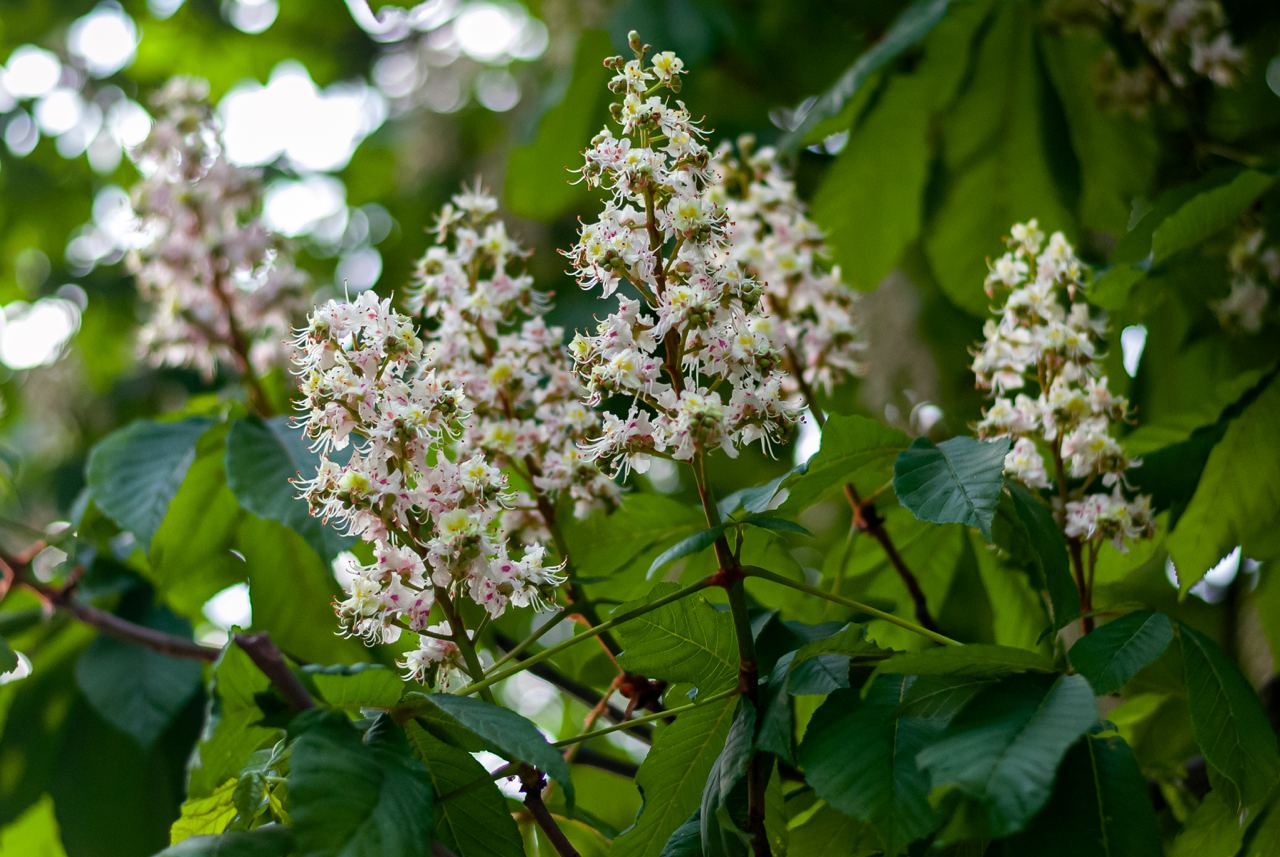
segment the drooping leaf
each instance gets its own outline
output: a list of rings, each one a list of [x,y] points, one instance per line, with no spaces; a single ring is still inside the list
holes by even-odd
[[[715,527],[705,529],[686,537],[662,552],[651,563],[646,574],[646,578],[653,578],[655,574],[665,566],[682,558],[700,553],[713,545],[727,528],[722,524]]]
[[[812,718],[798,752],[800,764],[816,793],[836,809],[873,826],[887,855],[899,854],[905,846],[935,829],[941,819],[929,803],[930,777],[917,765],[916,756],[946,725],[946,720],[897,713],[911,680],[900,675],[876,680],[863,700],[855,691],[836,691]]]
[[[1096,693],[1100,695],[1116,693],[1141,670],[1156,660],[1165,650],[1173,638],[1173,625],[1165,614],[1140,611],[1110,622],[1077,641],[1070,650],[1069,657],[1074,668],[1088,680]]]
[[[1037,587],[1046,594],[1051,613],[1054,629],[1060,629],[1079,617],[1081,611],[1079,593],[1071,573],[1065,539],[1048,506],[1036,498],[1022,485],[1010,481],[1008,497],[1013,519],[1011,524],[1017,530],[1019,545],[1000,545],[1014,553],[1019,546],[1036,573]]]
[[[207,418],[189,418],[175,422],[138,421],[106,437],[91,452],[87,467],[87,482],[95,502],[104,513],[123,528],[134,533],[144,547],[150,544],[195,457],[197,441],[214,423]]]
[[[1101,857],[1159,857],[1163,852],[1158,824],[1148,793],[1148,787],[1131,750],[1121,737],[1089,735],[1072,747],[1063,762],[1049,802],[1024,833],[1005,841],[1002,853],[1010,856],[1032,853],[1046,857],[1075,857],[1086,854]]]
[[[215,836],[198,836],[186,839],[158,853],[154,857],[288,857],[293,853],[295,842],[293,832],[287,827],[271,824],[248,831],[237,831]]]
[[[733,791],[746,776],[751,763],[754,746],[753,740],[756,720],[754,707],[739,700],[735,716],[725,740],[724,746],[712,767],[703,791],[699,817],[700,838],[704,855],[727,855],[745,851],[739,843],[734,847],[732,830],[725,830],[724,820],[729,815],[725,811]]]
[[[394,670],[379,664],[363,663],[361,664],[324,666],[308,665],[302,670],[310,679],[325,702],[338,708],[388,708],[398,703],[406,685]]]
[[[243,508],[260,517],[283,523],[302,535],[321,558],[331,558],[354,541],[310,514],[306,501],[300,498],[292,479],[312,479],[319,465],[320,456],[311,450],[300,429],[293,427],[289,417],[276,417],[265,420],[254,416],[233,422],[227,437],[226,462],[227,483]]]
[[[618,659],[627,669],[647,676],[695,684],[704,691],[713,691],[728,685],[737,674],[738,658],[732,619],[727,612],[715,610],[701,595],[694,594],[649,612],[618,627],[617,636],[622,648]],[[622,613],[676,591],[676,585],[668,583],[656,586],[645,599],[620,606],[617,612]]]
[[[1254,806],[1267,797],[1280,777],[1280,753],[1277,749],[1277,738],[1257,695],[1236,666],[1206,636],[1179,622],[1178,631],[1183,658],[1188,703],[1194,734],[1208,764],[1237,787],[1239,806]]]
[[[1191,247],[1230,225],[1235,224],[1242,213],[1275,182],[1275,176],[1252,170],[1244,170],[1227,182],[1211,189],[1200,192],[1185,202],[1155,229],[1151,241],[1151,258],[1157,265],[1181,250]]]
[[[458,857],[523,857],[524,853],[519,830],[512,818],[505,799],[483,766],[467,752],[437,739],[416,723],[410,722],[405,725],[407,739],[426,766],[436,798],[434,836]]]
[[[453,722],[481,740],[495,752],[508,760],[524,762],[539,770],[561,785],[568,799],[572,802],[573,788],[568,766],[560,752],[550,745],[533,723],[515,712],[472,697],[436,693],[423,697]]]
[[[872,75],[922,40],[944,16],[950,0],[917,0],[902,12],[881,38],[846,70],[830,89],[821,95],[806,112],[798,125],[788,133],[781,144],[782,148],[792,148],[802,143],[813,142],[848,125],[848,118],[842,115],[845,107]]]
[[[672,833],[699,807],[703,788],[712,767],[721,750],[736,709],[735,700],[727,699],[709,703],[678,715],[674,723],[661,729],[638,772],[635,782],[645,800],[636,822],[615,840],[610,853],[615,857],[648,857],[661,849]]]
[[[811,505],[830,491],[853,481],[879,485],[889,478],[894,458],[908,445],[909,439],[901,432],[868,417],[831,415],[824,426],[820,448],[803,468],[797,468],[793,477],[784,483],[789,495],[781,508],[785,511],[799,511]]]
[[[1003,486],[1004,459],[1010,448],[1010,440],[982,441],[966,437],[955,437],[936,444],[926,438],[919,438],[895,461],[893,485],[900,502],[920,520],[936,523],[959,523],[978,528],[985,538],[990,542],[992,522]]]
[[[202,674],[200,662],[176,658],[107,636],[99,636],[76,663],[76,682],[88,701],[103,719],[130,736],[145,750],[152,746],[199,690]],[[151,606],[133,618],[142,625],[187,638],[190,634],[189,627],[166,610]]]
[[[392,854],[414,857],[431,855],[432,787],[425,767],[410,752],[402,732],[387,719],[380,719],[364,737],[343,715],[329,714],[317,719],[293,742],[288,779],[287,805],[300,853],[304,857],[375,857]]]
[[[1181,589],[1185,594],[1214,565],[1237,546],[1242,546],[1246,556],[1257,556],[1249,550],[1255,542],[1262,546],[1280,525],[1280,450],[1275,441],[1275,427],[1280,424],[1280,381],[1272,380],[1266,388],[1227,428],[1221,440],[1210,453],[1194,495],[1168,539],[1168,547],[1177,571]]]
[[[953,793],[976,806],[968,816],[980,836],[1000,837],[1020,830],[1038,813],[1050,797],[1057,768],[1068,748],[1098,720],[1095,698],[1085,678],[1077,676],[1033,676],[1009,678],[982,690],[967,704],[937,739],[919,753],[916,761],[929,772],[935,794]]]
[[[1053,664],[1040,653],[1018,648],[989,644],[970,644],[962,646],[944,646],[893,655],[877,665],[875,674],[940,675],[958,678],[975,678],[998,677],[1015,673],[1034,672],[1047,673],[1053,671]]]

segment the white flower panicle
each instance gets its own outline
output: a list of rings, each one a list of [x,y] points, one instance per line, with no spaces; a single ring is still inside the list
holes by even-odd
[[[1249,333],[1256,333],[1261,330],[1273,293],[1280,285],[1280,248],[1268,243],[1266,231],[1261,227],[1251,225],[1241,229],[1228,252],[1228,267],[1230,274],[1230,291],[1227,297],[1212,303],[1212,308],[1224,328],[1240,330]]]
[[[1218,0],[1104,0],[1105,5],[1125,29],[1142,40],[1151,63],[1131,68],[1122,68],[1114,52],[1108,52],[1102,71],[1104,91],[1113,103],[1140,111],[1155,98],[1167,96],[1169,86],[1183,88],[1189,86],[1195,77],[1205,78],[1217,86],[1232,87],[1244,69],[1246,57],[1229,32],[1222,7]]]
[[[789,370],[782,388],[789,398],[800,392],[800,384],[828,392],[838,383],[863,371],[861,360],[865,347],[858,324],[857,293],[842,282],[839,268],[828,265],[823,233],[809,216],[775,150],[770,147],[756,149],[750,136],[739,139],[737,150],[726,144],[716,150],[714,165],[717,178],[711,197],[728,212],[728,257],[763,287],[763,308],[778,320],[780,340]]]
[[[604,64],[615,72],[609,88],[621,98],[610,106],[619,134],[606,126],[585,150],[581,178],[590,187],[603,187],[612,193],[597,219],[582,225],[577,244],[566,253],[579,285],[609,299],[625,281],[637,293],[639,300],[617,294],[617,310],[598,323],[593,334],[578,334],[569,346],[593,404],[614,395],[631,399],[626,417],[604,414],[603,431],[584,448],[589,456],[611,470],[631,467],[643,473],[652,454],[688,461],[717,447],[734,457],[740,447],[758,440],[766,450],[788,433],[796,416],[783,391],[780,325],[761,306],[761,287],[728,252],[727,215],[710,190],[715,177],[703,131],[682,103],[666,96],[679,91],[683,62],[671,52],[658,53],[646,63],[648,49],[633,32],[630,39],[635,59],[609,58]]]
[[[428,663],[442,663],[455,652],[427,632],[433,607],[442,599],[471,598],[496,618],[509,606],[543,608],[563,578],[544,563],[545,549],[539,544],[526,545],[517,559],[500,527],[508,493],[505,473],[479,453],[454,458],[454,441],[466,419],[463,392],[424,364],[424,348],[412,321],[368,290],[351,302],[331,301],[316,309],[293,341],[302,396],[300,424],[323,457],[316,475],[299,485],[314,513],[372,544],[374,562],[350,569],[347,597],[335,606],[344,630],[371,643],[393,641],[403,627],[423,634],[419,651],[406,660],[406,669],[420,677]],[[337,453],[352,448],[345,462]]]
[[[246,373],[288,363],[287,337],[294,319],[301,314],[304,276],[296,269],[286,248],[260,221],[262,186],[260,173],[231,165],[223,154],[205,83],[176,77],[155,99],[156,121],[136,159],[145,176],[134,189],[133,204],[137,216],[135,246],[127,261],[150,312],[140,334],[140,349],[153,364],[192,367],[210,378],[221,364]]]
[[[979,387],[989,390],[992,399],[976,429],[982,438],[1011,437],[1015,442],[1004,463],[1007,474],[1033,489],[1056,488],[1058,509],[1067,537],[1083,541],[1111,539],[1122,550],[1128,540],[1149,536],[1153,528],[1149,496],[1133,496],[1124,479],[1127,471],[1141,462],[1127,457],[1111,433],[1112,424],[1128,418],[1128,400],[1112,394],[1098,364],[1097,341],[1105,331],[1105,320],[1093,317],[1082,299],[1086,270],[1061,232],[1046,238],[1035,220],[1013,226],[1007,252],[992,264],[985,284],[988,295],[1000,300],[996,319],[985,322],[983,343],[975,351],[973,369]]]
[[[572,499],[576,515],[583,518],[593,509],[615,507],[619,492],[617,484],[583,456],[578,445],[600,433],[600,416],[582,403],[586,393],[573,373],[573,363],[565,349],[563,328],[548,326],[543,317],[550,304],[549,296],[535,287],[522,262],[528,254],[508,234],[503,222],[495,216],[497,201],[477,188],[455,196],[438,217],[435,244],[421,260],[407,304],[427,325],[425,363],[444,382],[464,392],[469,416],[458,445],[459,458],[479,454],[519,473],[530,488],[510,490],[510,507],[503,515],[504,529],[513,537],[544,539],[550,536],[547,519],[560,495]]]

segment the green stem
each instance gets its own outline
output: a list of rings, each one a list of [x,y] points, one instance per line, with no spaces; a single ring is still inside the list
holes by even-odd
[[[589,732],[554,742],[552,745],[556,747],[565,747],[611,733],[632,728],[639,725],[674,716],[687,711],[705,706],[717,701],[736,695],[739,690],[735,687],[717,693],[700,700],[676,707],[634,718]]]
[[[571,607],[563,607],[524,639],[515,645],[493,664],[491,669],[495,670],[517,657],[574,612]]]
[[[828,592],[802,582],[793,580],[757,567],[744,567],[744,572],[749,576],[762,578],[868,614],[943,645],[955,646],[964,645],[958,641],[923,627],[915,623],[861,602]]]
[[[460,613],[453,604],[443,587],[436,587],[437,598],[448,621],[453,635],[453,642],[457,645],[467,667],[468,672],[474,681],[483,679],[484,671],[476,652],[474,642],[468,635]],[[482,698],[491,704],[498,704],[492,691],[485,687],[479,688]]]
[[[554,656],[578,643],[598,636],[606,631],[688,596],[711,585],[710,579],[704,579],[674,592],[667,596],[617,615],[608,620],[581,632],[570,639],[534,654],[507,669],[492,672],[487,676],[457,691],[457,695],[468,695],[485,690],[493,685]]]

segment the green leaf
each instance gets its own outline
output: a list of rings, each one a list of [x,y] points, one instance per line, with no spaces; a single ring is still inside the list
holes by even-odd
[[[877,836],[870,826],[824,805],[810,816],[797,826],[790,829],[789,853],[796,855],[821,855],[825,857],[865,857],[882,852]]]
[[[1253,544],[1264,546],[1280,526],[1280,448],[1276,443],[1276,426],[1280,424],[1280,381],[1273,379],[1243,413],[1229,424],[1223,437],[1210,454],[1192,499],[1168,539],[1168,548],[1177,569],[1181,590],[1185,593],[1228,553],[1242,545],[1245,556],[1258,556],[1250,551]]]
[[[1238,807],[1254,806],[1266,798],[1280,777],[1280,753],[1277,749],[1277,739],[1259,699],[1247,680],[1210,640],[1185,624],[1179,623],[1178,630],[1183,658],[1188,703],[1194,735],[1208,764],[1236,786],[1239,796]]]
[[[1070,650],[1069,657],[1073,667],[1088,680],[1097,695],[1104,695],[1118,692],[1141,670],[1155,661],[1167,648],[1173,637],[1173,625],[1165,614],[1140,611],[1110,622],[1077,641]]]
[[[1083,854],[1104,857],[1159,857],[1163,852],[1159,827],[1148,792],[1148,785],[1129,746],[1120,737],[1088,735],[1072,747],[1064,760],[1050,801],[1025,832],[1004,842],[1003,853],[1010,856],[1034,854],[1038,857],[1078,857]]]
[[[536,132],[529,141],[513,149],[508,157],[504,198],[505,208],[516,216],[545,221],[551,220],[572,209],[583,198],[580,189],[572,185],[569,171],[581,167],[581,150],[600,126],[609,92],[606,87],[611,74],[601,66],[601,59],[613,53],[607,33],[597,30],[584,30],[577,34],[574,63],[547,92],[545,107],[537,123]]]
[[[862,700],[856,691],[838,691],[832,694],[811,720],[798,753],[805,778],[818,795],[836,809],[873,826],[887,855],[898,854],[910,843],[934,831],[941,819],[929,803],[929,776],[917,765],[916,756],[947,725],[945,720],[897,714],[912,679],[897,676],[876,681]]]
[[[573,788],[568,766],[560,752],[549,743],[534,724],[515,712],[472,697],[435,693],[423,697],[450,719],[469,733],[482,741],[496,753],[509,761],[520,761],[537,769],[562,785],[567,800],[572,804]]]
[[[772,531],[804,536],[812,538],[814,534],[803,526],[793,521],[772,515],[758,514],[752,514],[734,522]]]
[[[1239,853],[1244,840],[1245,826],[1242,822],[1233,796],[1228,797],[1223,794],[1232,790],[1228,787],[1224,789],[1216,788],[1209,792],[1189,816],[1168,850],[1168,857],[1236,857]]]
[[[13,671],[18,666],[18,659],[16,654],[6,641],[0,637],[0,675]]]
[[[288,828],[272,824],[249,831],[238,831],[215,836],[199,836],[187,839],[158,853],[154,857],[288,857],[295,851],[294,833]]]
[[[86,699],[102,718],[134,739],[142,749],[150,749],[200,689],[203,669],[199,662],[176,658],[106,636],[99,636],[78,661],[75,670],[76,682]],[[190,637],[190,628],[163,608],[150,607],[141,615],[127,617],[147,627],[184,637]]]
[[[944,646],[897,654],[883,661],[876,667],[875,674],[940,675],[956,678],[1001,677],[1012,673],[1035,672],[1053,672],[1053,664],[1042,654],[1024,649],[990,644],[969,644],[962,646]]]
[[[150,544],[196,455],[196,442],[214,423],[207,418],[190,418],[175,422],[137,421],[105,438],[95,446],[89,457],[86,478],[94,501],[103,512],[124,529],[132,531],[144,547]]]
[[[900,502],[920,520],[936,523],[958,523],[978,528],[987,540],[991,540],[991,527],[1003,486],[1004,459],[1011,445],[1009,438],[986,442],[967,437],[955,437],[936,444],[922,437],[913,442],[910,448],[900,454],[895,462],[893,485]]]
[[[234,799],[237,783],[235,779],[230,779],[207,796],[190,798],[183,802],[179,818],[171,826],[170,841],[175,844],[195,836],[218,834],[225,832],[238,814]]]
[[[708,855],[721,855],[735,852],[728,841],[733,835],[732,830],[725,830],[721,820],[721,810],[727,807],[732,792],[745,777],[751,763],[754,746],[753,741],[756,720],[754,706],[739,700],[736,713],[723,747],[707,778],[703,792],[699,816],[699,829],[703,852]]]
[[[1046,593],[1054,629],[1060,629],[1079,617],[1081,611],[1079,593],[1070,570],[1066,542],[1050,508],[1020,484],[1011,482],[1008,486],[1009,503],[1027,556],[1036,573],[1037,588]],[[1009,544],[1001,546],[1016,553]]]
[[[705,528],[705,519],[695,507],[658,494],[630,494],[625,496],[619,508],[610,515],[598,513],[581,522],[568,518],[565,523],[565,534],[576,569],[590,571],[592,587],[591,594],[597,598],[604,592],[622,598],[634,598],[634,587],[650,564],[651,559],[674,542]]]
[[[1037,814],[1050,797],[1056,770],[1069,747],[1097,721],[1096,700],[1085,678],[1077,675],[1052,678],[1039,676],[1006,679],[979,692],[961,711],[940,737],[918,754],[917,762],[929,772],[935,792],[954,793],[978,805],[969,817],[983,837],[999,837],[1018,831]]]
[[[283,733],[278,729],[259,725],[264,716],[258,705],[257,697],[270,691],[270,682],[256,667],[244,651],[233,643],[226,646],[213,667],[204,729],[190,759],[187,789],[189,798],[208,796],[226,781],[238,775],[254,752],[277,741]]]
[[[295,478],[310,479],[319,467],[320,456],[311,450],[301,430],[293,427],[289,417],[277,417],[266,420],[251,417],[233,422],[227,437],[225,462],[228,485],[243,508],[260,517],[283,523],[302,535],[321,558],[330,558],[355,542],[310,514],[307,502],[298,496],[298,490],[292,482]]]
[[[732,619],[728,612],[716,610],[697,593],[644,614],[618,627],[617,636],[622,648],[618,661],[628,670],[651,677],[694,684],[704,691],[715,691],[731,683],[737,675],[738,657]],[[626,612],[670,594],[678,588],[674,583],[656,585],[645,599],[621,605],[616,612]]]
[[[986,272],[984,256],[999,249],[998,239],[1014,223],[1036,217],[1044,230],[1074,233],[1073,216],[1064,203],[1057,170],[1076,168],[1073,163],[1058,163],[1055,156],[1060,150],[1047,145],[1056,130],[1049,109],[1052,105],[1036,44],[1038,10],[1028,3],[997,3],[995,15],[981,36],[972,73],[964,76],[967,85],[942,123],[942,165],[934,179],[941,193],[922,232],[927,259],[941,289],[955,305],[979,317],[988,316],[988,303],[982,287]]]
[[[724,699],[694,708],[679,715],[673,724],[662,727],[638,772],[635,782],[645,800],[636,823],[615,839],[610,854],[614,857],[648,857],[658,851],[671,835],[699,806],[705,782],[722,747],[736,708],[736,700]]]
[[[868,484],[880,485],[889,478],[894,458],[910,443],[906,435],[875,420],[858,416],[831,415],[823,428],[820,450],[812,456],[803,468],[798,468],[793,478],[783,484],[789,495],[781,508],[796,511],[807,508],[832,490],[852,481],[864,481]]]
[[[741,489],[726,495],[718,504],[718,509],[722,518],[728,518],[740,511],[751,513],[761,513],[767,511],[784,484],[798,472],[796,467],[777,477],[759,485]]]
[[[726,525],[722,524],[715,527],[702,530],[683,539],[661,553],[651,563],[646,574],[646,578],[650,579],[664,566],[679,559],[699,553],[712,546],[715,542],[725,531]]]
[[[1275,183],[1275,176],[1252,170],[1244,170],[1226,183],[1197,194],[1184,203],[1155,229],[1151,242],[1151,256],[1153,263],[1158,264],[1178,252],[1191,247],[1238,221],[1239,216]]]
[[[380,664],[362,663],[361,664],[324,666],[308,665],[302,671],[310,678],[320,696],[330,705],[340,708],[389,708],[399,703],[405,684],[394,670]]]
[[[792,149],[803,143],[813,142],[848,125],[847,121],[828,122],[834,118],[842,116],[845,107],[874,73],[885,67],[908,49],[919,43],[942,18],[949,5],[949,0],[917,0],[900,13],[881,38],[846,70],[830,89],[817,98],[796,127],[789,132],[779,144],[782,149]]]
[[[437,739],[415,722],[405,724],[407,738],[427,768],[435,796],[435,837],[458,857],[523,857],[524,853],[519,831],[507,806],[507,801],[484,767],[467,752]]]
[[[344,716],[330,713],[318,719],[292,743],[287,803],[300,854],[304,857],[369,857],[430,855],[433,796],[426,768],[412,755],[401,731],[386,718],[379,719],[364,737]]]

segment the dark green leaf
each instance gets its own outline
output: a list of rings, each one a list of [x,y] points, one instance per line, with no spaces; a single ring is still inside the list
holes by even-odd
[[[770,515],[754,514],[741,519],[739,523],[773,531],[787,533],[809,537],[813,537],[813,533],[801,525],[793,521]]]
[[[1228,182],[1195,195],[1164,220],[1154,231],[1151,242],[1151,257],[1158,264],[1179,251],[1191,247],[1236,222],[1241,214],[1275,182],[1275,176],[1251,170],[1244,170]]]
[[[287,806],[302,857],[370,857],[430,855],[433,793],[425,767],[410,752],[403,734],[388,719],[379,720],[364,738],[346,718],[335,713],[319,718],[293,743],[288,780]]]
[[[897,714],[911,679],[897,676],[876,680],[863,700],[853,690],[833,693],[811,720],[797,754],[805,776],[817,794],[835,808],[874,827],[887,855],[899,854],[905,846],[935,829],[941,819],[929,804],[929,777],[916,763],[916,755],[945,727],[946,721]]]
[[[1039,812],[1050,796],[1057,768],[1067,749],[1097,721],[1096,699],[1083,676],[1033,676],[1006,679],[979,692],[960,712],[939,738],[919,753],[916,761],[929,772],[935,792],[954,792],[978,805],[969,817],[979,835],[997,838],[1020,830]]]
[[[874,674],[939,675],[957,678],[999,677],[1013,673],[1034,672],[1053,672],[1053,664],[1040,653],[1018,648],[989,644],[971,644],[962,646],[945,646],[898,654],[880,662]]]
[[[701,832],[701,817],[699,811],[674,831],[664,846],[659,857],[704,857]]]
[[[820,855],[824,857],[865,857],[882,852],[877,836],[871,827],[827,806],[821,806],[813,815],[794,828],[790,829],[789,853],[796,855]]]
[[[202,671],[200,662],[176,658],[106,636],[99,636],[75,665],[76,682],[90,704],[108,722],[133,738],[144,750],[151,747],[198,691],[201,683]],[[147,627],[184,637],[190,637],[190,628],[166,610],[153,607],[134,618]]]
[[[423,697],[464,729],[481,740],[497,754],[510,761],[520,761],[537,769],[556,781],[563,787],[567,799],[572,803],[573,789],[568,766],[560,752],[550,745],[534,724],[514,711],[496,706],[476,698],[436,693]]]
[[[405,727],[408,740],[427,768],[435,796],[435,837],[458,857],[523,857],[524,853],[519,830],[508,809],[506,800],[486,770],[467,752],[437,739],[416,723],[410,722]]]
[[[18,663],[17,655],[4,639],[0,637],[0,675],[13,671],[17,667]]]
[[[1020,484],[1011,482],[1008,487],[1010,502],[1018,529],[1037,574],[1038,588],[1046,592],[1055,630],[1064,627],[1081,614],[1079,593],[1071,574],[1065,540],[1050,508]]]
[[[300,498],[292,480],[313,478],[321,459],[309,446],[300,429],[294,428],[289,417],[277,417],[266,420],[250,416],[231,425],[226,444],[226,472],[228,485],[242,506],[255,515],[285,524],[303,536],[321,558],[331,558],[354,541],[349,537],[345,537],[310,514],[306,501]]]
[[[755,708],[740,700],[736,714],[725,740],[724,746],[706,781],[699,814],[700,838],[705,855],[722,855],[735,852],[731,845],[732,831],[724,829],[722,810],[726,808],[733,790],[745,778],[752,759],[755,724]]]
[[[1104,625],[1076,642],[1070,650],[1069,657],[1073,667],[1089,681],[1095,692],[1100,695],[1116,693],[1141,670],[1156,660],[1165,650],[1173,637],[1173,625],[1165,614],[1143,611],[1130,614]]]
[[[702,530],[683,539],[661,553],[651,563],[646,574],[646,578],[651,578],[664,566],[679,559],[699,553],[712,546],[715,542],[724,532],[726,528],[724,524]]]
[[[93,448],[87,467],[87,481],[95,502],[104,513],[123,528],[134,533],[144,547],[150,544],[196,455],[196,441],[213,425],[213,421],[205,418],[190,418],[175,422],[138,421],[108,436]]]
[[[1268,796],[1280,776],[1280,753],[1277,749],[1277,739],[1259,699],[1247,680],[1210,640],[1185,624],[1179,623],[1178,630],[1183,658],[1189,707],[1194,734],[1208,764],[1236,786],[1240,806],[1254,806]]]
[[[920,520],[936,523],[959,523],[975,527],[990,541],[992,523],[1003,486],[1004,459],[1012,443],[1007,438],[986,442],[966,437],[955,437],[936,444],[926,438],[919,438],[895,461],[893,485],[901,503]]]
[[[272,824],[249,831],[238,831],[215,836],[199,836],[187,839],[158,853],[155,857],[288,857],[294,850],[294,836],[290,829]]]

